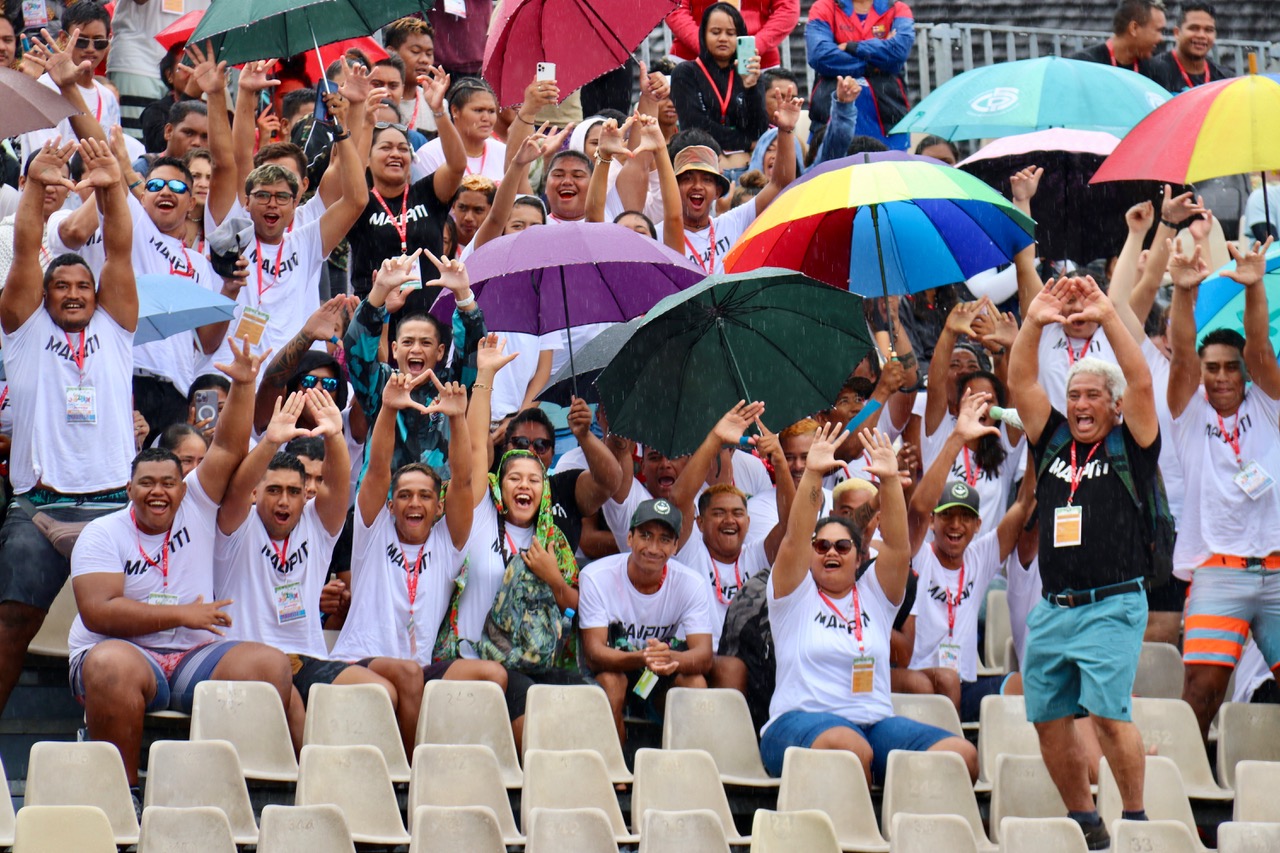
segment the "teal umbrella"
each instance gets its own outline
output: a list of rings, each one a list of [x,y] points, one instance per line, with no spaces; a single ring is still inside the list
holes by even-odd
[[[765,403],[765,422],[778,429],[831,406],[852,368],[873,349],[859,296],[788,270],[766,268],[740,274],[713,275],[691,288],[663,299],[646,314],[645,320],[595,381],[611,430],[675,457],[693,452],[724,412],[743,399]]]
[[[1202,283],[1198,291],[1195,314],[1198,339],[1209,332],[1222,328],[1230,329],[1244,335],[1244,315],[1245,299],[1243,286],[1221,274],[1236,267],[1234,261],[1222,267]],[[1280,350],[1280,245],[1273,245],[1266,256],[1266,270],[1263,281],[1266,290],[1270,316],[1270,336],[1273,349]]]
[[[1122,137],[1155,108],[1172,98],[1169,92],[1147,78],[1131,70],[1090,62],[1052,56],[1036,59],[1013,61],[975,68],[948,81],[919,102],[893,129],[890,133],[928,133],[952,140],[1000,137],[1054,128],[1099,131]]]

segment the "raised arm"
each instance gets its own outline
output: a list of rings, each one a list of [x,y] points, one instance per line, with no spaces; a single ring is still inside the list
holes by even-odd
[[[829,423],[820,427],[806,458],[806,469],[797,488],[786,532],[781,541],[774,564],[772,579],[776,599],[787,596],[799,586],[809,569],[812,533],[824,500],[822,485],[823,477],[840,466],[834,455],[836,447],[846,438],[839,423]],[[893,480],[897,480],[895,459]],[[788,476],[783,471],[779,476]]]
[[[322,238],[322,252],[326,257],[345,239],[348,232],[360,216],[368,202],[369,193],[362,166],[349,130],[341,129],[331,148],[331,161],[329,171],[337,169],[341,177],[341,197],[324,211],[319,221]]]
[[[271,460],[278,451],[293,438],[308,435],[308,431],[297,427],[297,420],[305,407],[306,397],[304,392],[295,392],[286,399],[277,397],[274,404],[274,412],[259,442],[237,467],[218,510],[218,528],[224,534],[229,535],[239,528],[248,516],[254,504],[253,491],[265,474]],[[326,469],[326,485],[328,480]]]
[[[74,140],[60,145],[58,138],[46,142],[30,165],[14,222],[13,241],[13,257],[4,288],[0,290],[0,320],[6,333],[13,334],[40,308],[44,301],[43,274],[40,257],[43,240],[43,206],[46,186],[62,185],[72,190],[75,186],[65,174],[66,165],[77,149]]]
[[[889,602],[899,605],[904,598],[911,558],[906,502],[898,467],[897,455],[887,435],[879,430],[864,429],[860,435],[872,462],[865,469],[880,480],[879,498],[880,510],[879,530],[881,538],[876,564],[876,577]]]
[[[663,210],[663,234],[665,246],[682,255],[684,251],[684,231],[680,192],[666,141],[656,118],[641,115],[641,142],[635,153],[641,157],[647,152],[652,158],[657,170]]]
[[[1170,187],[1166,184],[1158,223],[1145,266],[1130,297],[1130,306],[1137,317],[1144,322],[1156,300],[1170,256],[1169,242],[1175,239],[1179,231],[1190,224],[1198,216],[1208,214],[1201,201],[1189,191],[1173,197]]]
[[[1039,383],[1039,343],[1044,326],[1054,323],[1065,323],[1064,305],[1071,292],[1071,282],[1064,277],[1056,282],[1050,281],[1029,301],[1023,324],[1018,333],[1010,356],[1009,387],[1012,397],[1017,401],[1018,411],[1028,437],[1033,444],[1038,441],[1053,409],[1044,388]]]
[[[1035,464],[1033,455],[1029,453],[1026,470],[1014,503],[1003,515],[997,529],[1000,558],[1003,563],[1018,545],[1036,502],[1035,485]]]
[[[46,71],[63,96],[78,112],[69,117],[69,122],[77,137],[81,139],[93,138],[105,142],[107,137],[103,127],[88,108],[79,90],[78,81],[85,72],[89,71],[88,61],[77,64],[71,58],[71,46],[80,35],[80,29],[74,28],[61,48],[45,29],[41,31],[48,57],[46,61]]]
[[[470,437],[466,421],[467,391],[459,382],[441,383],[432,370],[426,372],[438,391],[425,412],[443,414],[449,421],[449,454],[451,478],[445,500],[445,519],[451,540],[456,549],[461,550],[469,539],[475,506],[474,493],[474,480],[479,479],[487,486],[488,480],[485,470],[474,468]]]
[[[960,335],[978,337],[973,324],[978,315],[988,306],[989,302],[985,297],[975,302],[957,303],[949,312],[937,341],[929,368],[924,421],[924,436],[930,436],[935,432],[947,413],[947,399],[950,389],[946,388],[950,360]]]
[[[489,468],[489,432],[491,412],[491,400],[494,378],[499,370],[515,358],[518,353],[505,354],[505,341],[492,333],[479,343],[477,354],[477,377],[472,386],[473,392],[467,412],[467,426],[470,436],[470,448],[473,471],[487,472]],[[478,506],[489,486],[487,476],[473,476],[471,491],[472,506]]]
[[[1159,427],[1154,397],[1153,382],[1149,367],[1139,345],[1128,332],[1113,305],[1091,277],[1072,278],[1071,284],[1081,298],[1082,308],[1072,319],[1098,322],[1105,334],[1126,380],[1126,388],[1123,399],[1124,419],[1131,434],[1141,447],[1148,447],[1158,439]]]
[[[276,60],[251,61],[244,66],[238,79],[238,89],[234,119],[232,125],[234,160],[234,171],[226,176],[230,182],[234,197],[243,200],[243,188],[246,179],[254,167],[253,162],[256,145],[257,107],[263,92],[268,92],[281,84],[279,80],[270,80],[268,76]],[[212,200],[221,173],[215,160],[213,184],[209,193]],[[215,221],[220,222],[216,215],[219,211],[215,211]],[[230,210],[230,199],[226,208]],[[227,211],[221,211],[223,217]]]
[[[138,294],[132,258],[133,224],[119,167],[109,145],[95,137],[82,140],[80,151],[85,173],[80,188],[92,187],[101,216],[105,261],[99,275],[97,300],[99,307],[106,311],[124,330],[135,331],[138,321]]]
[[[460,136],[452,121],[450,109],[444,105],[444,97],[450,85],[450,77],[437,67],[431,66],[428,77],[419,77],[419,83],[423,88],[423,95],[436,121],[438,136],[441,144],[444,161],[433,174],[433,187],[438,200],[445,204],[449,204],[465,176],[467,168],[466,151]]]
[[[323,436],[325,451],[322,473],[324,481],[315,499],[318,515],[327,532],[336,536],[341,532],[345,522],[349,502],[351,471],[351,461],[344,432],[343,415],[330,394],[321,388],[316,387],[306,390],[306,405],[317,425],[311,434]]]
[[[565,130],[553,133],[549,125],[544,125],[537,130],[524,136],[518,148],[508,145],[509,160],[504,177],[497,189],[494,200],[486,217],[479,227],[473,239],[473,248],[477,249],[503,234],[517,195],[523,186],[527,185],[530,166],[541,157],[557,148],[565,134]]]
[[[219,418],[212,443],[206,455],[196,469],[203,490],[214,503],[221,503],[234,474],[248,452],[256,378],[263,358],[269,354],[269,350],[261,356],[254,355],[248,340],[242,340],[242,349],[233,341],[230,346],[234,361],[229,365],[214,365],[229,377],[232,382],[226,405]]]
[[[626,135],[637,121],[637,117],[633,114],[620,128],[615,119],[608,119],[601,124],[601,133],[596,154],[597,162],[589,180],[585,205],[585,222],[604,222],[606,201],[608,190],[608,176],[613,160],[630,161],[633,157],[633,153],[627,146],[625,140]]]
[[[1126,213],[1125,218],[1128,229],[1128,235],[1112,274],[1108,293],[1124,324],[1140,345],[1145,339],[1144,323],[1146,314],[1139,315],[1133,310],[1131,298],[1138,279],[1143,242],[1154,221],[1155,215],[1154,206],[1147,200],[1130,208]]]
[[[781,472],[776,478],[775,496],[778,521],[765,537],[765,555],[771,563],[775,560],[789,525],[792,507],[796,494],[796,485],[788,473],[786,459],[777,435],[768,429],[758,416],[755,421],[759,434],[756,440],[756,446],[760,455],[770,460],[775,472]]]
[[[1245,287],[1245,311],[1244,322],[1246,343],[1244,354],[1250,377],[1267,396],[1273,399],[1280,398],[1280,372],[1275,351],[1270,342],[1270,319],[1267,296],[1263,282],[1266,265],[1266,254],[1274,239],[1270,235],[1264,243],[1255,242],[1250,252],[1242,253],[1232,243],[1228,243],[1228,252],[1237,267],[1222,274]]]
[[[358,522],[366,528],[372,524],[382,506],[386,504],[393,474],[391,467],[396,437],[396,423],[400,411],[413,410],[427,415],[427,407],[413,400],[410,392],[433,376],[429,370],[415,377],[399,372],[391,374],[382,393],[382,404],[369,438],[367,453],[367,468],[357,494]]]
[[[372,86],[368,74],[368,69],[359,63],[351,64],[343,56],[343,83],[339,86],[338,93],[345,102],[346,129],[350,136],[352,144],[349,151],[354,152],[355,168],[361,185],[365,187],[366,194],[365,171],[373,126],[369,119],[369,104],[378,102],[389,94],[385,88]],[[327,208],[339,202],[345,192],[345,170],[334,169],[331,161],[330,168],[326,169],[316,189],[316,194]]]
[[[769,182],[756,196],[754,201],[757,216],[761,214],[768,206],[796,177],[797,167],[795,152],[794,131],[800,117],[803,100],[799,98],[794,98],[781,104],[777,112],[772,118],[778,130],[775,164]]]
[[[740,401],[732,409],[720,418],[688,461],[672,487],[671,500],[683,515],[684,524],[680,534],[680,545],[684,542],[691,531],[696,509],[694,501],[711,468],[712,463],[725,445],[736,447],[744,434],[756,418],[764,412],[764,404],[757,402]]]
[[[974,392],[967,390],[959,405],[957,423],[944,442],[937,455],[914,490],[910,503],[908,517],[910,549],[912,555],[918,552],[926,537],[934,509],[947,481],[956,458],[968,442],[986,435],[999,435],[999,427],[983,425],[981,419],[990,405],[990,396],[984,392]]]
[[[1035,243],[1018,252],[1014,259],[1017,272],[1017,283],[1020,313],[1025,317],[1031,302],[1043,287],[1043,283],[1035,271]],[[1038,190],[1039,183],[1044,173],[1044,169],[1036,166],[1029,166],[1011,176],[1011,198],[1015,206],[1028,216],[1031,216],[1031,201]]]
[[[192,77],[205,95],[207,102],[208,139],[212,162],[212,177],[206,204],[213,222],[222,223],[238,196],[238,185],[244,184],[238,169],[232,125],[228,116],[226,89],[225,63],[215,63],[210,44],[202,50],[199,45],[190,44],[186,51],[195,64],[192,70]],[[256,100],[256,92],[246,98],[242,71],[240,95],[250,110],[248,125],[253,125],[252,105]],[[241,105],[238,101],[236,110],[239,117]]]
[[[285,394],[288,382],[297,370],[303,356],[316,341],[330,342],[343,332],[344,312],[350,310],[351,297],[339,295],[322,304],[309,317],[297,334],[287,343],[267,366],[256,394],[253,425],[260,432],[265,430],[275,411],[277,399]]]
[[[1209,275],[1209,267],[1203,258],[1201,249],[1197,247],[1191,256],[1184,255],[1169,238],[1166,252],[1173,254],[1168,265],[1174,286],[1170,311],[1170,323],[1168,337],[1171,349],[1170,372],[1167,388],[1167,403],[1171,414],[1175,419],[1181,415],[1201,385],[1201,366],[1197,351],[1197,337],[1194,313],[1199,284]]]
[[[575,501],[582,517],[594,515],[617,489],[623,475],[617,460],[609,449],[590,429],[592,412],[584,400],[574,397],[568,415],[568,425],[584,454],[587,464],[587,470],[577,478],[575,486]]]

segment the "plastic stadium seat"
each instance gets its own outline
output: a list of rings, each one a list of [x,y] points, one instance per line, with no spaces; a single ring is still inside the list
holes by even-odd
[[[136,844],[139,836],[139,826],[120,754],[115,746],[106,742],[40,742],[33,745],[30,752],[24,804],[39,806],[96,806],[106,814],[118,845]]]
[[[15,815],[12,798],[7,795],[7,775],[1,762],[0,765],[0,780],[5,780],[5,796],[0,797],[0,847],[7,847],[12,846],[14,840],[15,826]]]
[[[202,806],[216,807],[225,814],[236,844],[256,844],[259,835],[249,795],[234,747],[227,741],[154,741],[149,752],[147,781],[144,794],[144,807],[188,808]]]
[[[412,840],[409,847],[409,853],[498,853],[505,853],[506,849],[497,819],[491,810],[482,806],[453,807],[431,806],[421,806],[412,812]]]
[[[324,804],[336,805],[341,809],[352,839],[358,843],[389,845],[407,844],[410,838],[402,820],[394,788],[382,754],[376,747],[355,745],[345,746],[308,745],[302,748],[295,804],[301,806]]]
[[[631,801],[632,828],[642,829],[644,814],[651,809],[670,811],[684,809],[709,809],[719,816],[725,834],[731,844],[748,844],[750,839],[739,836],[727,798],[714,762],[709,754],[703,750],[639,749],[635,756],[636,775]]]
[[[1218,778],[1224,788],[1236,789],[1234,776],[1236,766],[1241,760],[1280,761],[1280,740],[1275,736],[1280,730],[1280,706],[1265,704],[1239,703],[1222,703],[1218,718],[1217,765]]]
[[[591,685],[560,686],[554,685],[534,685],[528,689],[522,743],[522,749],[526,752],[532,749],[552,750],[591,749],[601,754],[612,783],[630,783],[633,775],[627,768],[609,700],[601,688]]]
[[[979,663],[979,675],[1003,674],[1007,672],[1005,655],[1006,641],[1012,638],[1011,618],[1006,589],[991,589],[987,591],[986,604],[986,618],[984,632],[984,642],[982,658]]]
[[[267,805],[262,809],[260,832],[257,853],[355,853],[355,848],[340,808],[333,805],[297,806]]]
[[[641,834],[640,853],[730,853],[720,818],[712,811],[706,809],[670,811],[652,809],[645,812]]]
[[[662,749],[701,749],[710,753],[717,766],[722,782],[731,785],[762,787],[777,787],[781,780],[770,777],[764,768],[754,727],[746,701],[741,693],[733,689],[711,689],[673,688],[667,695],[662,736]]]
[[[616,842],[631,844],[638,842],[638,836],[628,834],[613,786],[609,779],[603,760],[597,752],[587,750],[546,751],[532,750],[525,754],[525,782],[521,798],[521,826],[528,830],[533,808],[568,809],[599,808],[608,816]]]
[[[753,817],[751,853],[827,853],[836,853],[840,849],[830,820],[825,813],[813,810],[782,813],[759,809]]]
[[[1117,820],[1111,825],[1112,851],[1151,851],[1155,853],[1199,853],[1204,849],[1195,833],[1178,820],[1159,820],[1137,821]]]
[[[1086,853],[1088,849],[1081,827],[1077,822],[1067,817],[1031,818],[1005,817],[998,828],[1002,851],[1009,853]]]
[[[1017,695],[990,695],[983,698],[980,705],[978,743],[979,775],[974,787],[979,792],[990,791],[994,780],[994,765],[996,757],[1002,754],[1041,756],[1039,740],[1034,725],[1027,720],[1024,697]]]
[[[1233,806],[1233,820],[1238,821],[1280,823],[1280,802],[1277,798],[1277,793],[1280,789],[1280,762],[1248,761],[1238,762],[1235,772],[1237,779],[1236,797]]]
[[[298,767],[284,711],[279,695],[272,686],[264,682],[205,681],[195,686],[190,733],[191,741],[227,740],[235,747],[245,778],[277,782],[291,782],[297,779]]]
[[[990,807],[990,823],[993,840],[998,841],[1002,818],[1010,816],[1022,818],[1049,818],[1066,816],[1067,809],[1057,788],[1053,781],[1041,756],[999,755],[996,760],[995,778]]]
[[[956,815],[921,815],[898,813],[893,817],[891,853],[938,853],[943,850],[949,853],[977,853],[978,847],[971,828],[965,819]]]
[[[310,691],[307,704],[304,731],[304,744],[343,746],[348,745],[373,745],[382,752],[393,782],[409,782],[410,769],[393,705],[385,688],[377,684],[354,684],[348,685],[316,684]]]
[[[817,750],[789,747],[785,753],[777,807],[779,812],[815,809],[825,812],[834,824],[841,850],[867,853],[884,853],[890,846],[880,833],[864,770],[857,756],[842,750]]]
[[[1177,765],[1170,758],[1159,756],[1147,756],[1143,797],[1145,810],[1152,821],[1174,821],[1182,823],[1195,839],[1195,852],[1202,853],[1205,849],[1199,841],[1195,820]],[[1097,804],[1100,815],[1108,827],[1120,819],[1122,808],[1119,791],[1107,761],[1103,757],[1100,768]],[[1128,850],[1128,847],[1115,847],[1113,831],[1113,847],[1117,850]]]
[[[479,744],[489,747],[496,755],[507,788],[519,788],[522,784],[522,773],[502,689],[495,683],[474,681],[452,681],[440,679],[426,683],[416,734],[416,743],[461,744]]]
[[[1143,642],[1139,664],[1132,693],[1135,697],[1181,699],[1184,679],[1184,666],[1181,655],[1176,646],[1167,643],[1151,642]]]
[[[883,795],[881,828],[892,827],[893,817],[899,813],[927,815],[948,814],[961,816],[969,823],[979,850],[995,850],[996,846],[988,841],[964,759],[960,755],[950,752],[919,752],[892,750],[888,757]],[[892,850],[893,837],[890,829],[889,838]]]
[[[496,758],[491,749],[477,744],[448,745],[440,744],[421,744],[415,748],[409,790],[408,813],[413,816],[420,806],[445,807],[487,807],[495,814],[502,838],[507,845],[520,845],[524,840],[516,825],[511,806]]]
[[[552,809],[546,808],[534,808],[530,814],[526,853],[604,853],[609,850],[616,853],[617,847],[608,815],[599,808]]]
[[[1280,849],[1280,823],[1223,822],[1218,827],[1218,853],[1274,853]]]
[[[102,809],[91,806],[45,806],[29,805],[22,808],[16,815],[13,853],[50,853],[54,851],[74,851],[78,853],[118,853],[114,834],[108,817]]]
[[[177,808],[151,806],[144,810],[141,825],[141,834],[138,853],[174,853],[178,851],[199,851],[203,853],[236,853],[236,845],[232,837],[230,825],[223,811],[213,806]]]
[[[52,604],[39,630],[28,646],[28,651],[35,654],[64,658],[69,657],[68,638],[70,630],[78,611],[69,577]]]
[[[956,708],[947,697],[939,695],[917,694],[900,694],[894,693],[892,697],[894,716],[901,716],[941,728],[957,736],[963,736],[963,729]]]
[[[1213,776],[1196,717],[1190,705],[1180,699],[1134,698],[1132,718],[1142,733],[1144,744],[1148,747],[1156,746],[1157,754],[1171,759],[1177,764],[1187,796],[1198,799],[1230,800],[1233,793],[1218,786]]]

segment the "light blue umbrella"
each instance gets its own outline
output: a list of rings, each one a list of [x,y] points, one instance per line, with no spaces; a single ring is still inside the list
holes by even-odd
[[[207,325],[233,319],[236,302],[203,287],[187,277],[164,274],[150,274],[137,277],[139,308],[138,326],[134,338],[134,347],[160,340]]]
[[[1244,336],[1244,319],[1245,299],[1243,286],[1223,276],[1223,272],[1236,268],[1233,260],[1218,270],[1200,285],[1196,305],[1195,316],[1198,339],[1209,332],[1222,328],[1232,329]],[[1266,290],[1270,316],[1270,336],[1273,349],[1280,348],[1280,245],[1273,245],[1266,256],[1266,271],[1263,281]]]
[[[934,134],[950,140],[993,138],[1055,128],[1100,131],[1122,137],[1154,109],[1173,97],[1164,88],[1136,72],[1103,64],[1053,56],[1002,63],[972,69],[948,81],[918,103],[890,132],[894,134],[912,132]]]

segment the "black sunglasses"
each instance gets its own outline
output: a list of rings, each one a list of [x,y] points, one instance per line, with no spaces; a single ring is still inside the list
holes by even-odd
[[[511,437],[508,443],[511,447],[521,450],[528,450],[531,448],[537,453],[545,453],[554,449],[554,441],[549,439],[542,438],[532,439],[522,436]]]
[[[75,48],[79,50],[86,50],[91,46],[98,51],[103,51],[107,49],[110,43],[108,38],[98,38],[78,37],[75,42]]]
[[[153,178],[146,181],[144,186],[146,191],[150,193],[157,193],[166,188],[179,195],[186,194],[190,189],[187,183],[181,180],[174,179],[166,180],[157,178]]]
[[[313,389],[319,384],[322,389],[330,393],[336,392],[339,386],[338,379],[331,377],[321,377],[309,374],[301,378],[300,384],[303,389]]]
[[[847,555],[854,550],[854,543],[852,539],[846,538],[837,540],[819,539],[816,538],[812,540],[812,544],[815,554],[824,555],[834,547],[838,555],[843,556]]]

